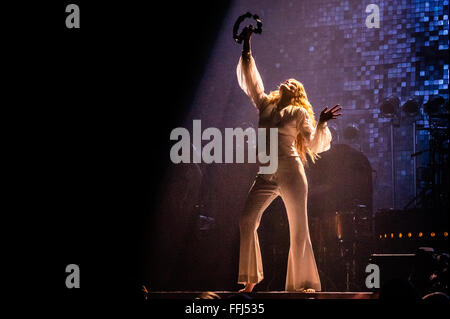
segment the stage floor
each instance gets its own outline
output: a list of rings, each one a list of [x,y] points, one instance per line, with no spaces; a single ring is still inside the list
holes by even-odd
[[[378,299],[378,293],[368,292],[325,292],[309,293],[295,292],[273,291],[260,291],[246,294],[253,299]],[[155,291],[147,293],[148,299],[194,299],[207,292],[199,291]],[[226,299],[237,295],[237,292],[229,291],[208,291],[211,293],[215,293],[222,299]]]

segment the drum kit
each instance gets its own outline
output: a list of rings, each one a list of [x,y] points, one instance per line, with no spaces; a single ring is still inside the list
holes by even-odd
[[[317,263],[321,273],[322,287],[323,291],[351,291],[364,289],[364,270],[367,263],[368,250],[373,237],[372,224],[372,218],[370,215],[370,210],[363,204],[355,206],[355,209],[346,211],[337,211],[324,216],[310,218],[311,233],[311,238],[315,252]]]

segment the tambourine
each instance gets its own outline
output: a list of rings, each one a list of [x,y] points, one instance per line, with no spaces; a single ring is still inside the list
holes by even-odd
[[[242,22],[243,21],[247,18],[249,18],[253,17],[257,24],[257,25],[256,29],[253,25],[249,25],[247,28],[254,33],[261,34],[262,32],[262,22],[258,15],[254,14],[253,16],[250,12],[247,12],[246,14],[239,16],[234,25],[233,30],[233,38],[236,42],[240,44],[244,39],[244,28],[238,36],[238,33],[239,27]]]

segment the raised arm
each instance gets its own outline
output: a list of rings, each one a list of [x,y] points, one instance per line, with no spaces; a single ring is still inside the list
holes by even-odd
[[[260,75],[257,69],[254,59],[251,54],[251,45],[250,41],[252,32],[247,28],[246,28],[244,41],[243,46],[242,54],[239,60],[236,72],[239,85],[241,88],[250,98],[255,107],[259,110],[264,106],[267,100],[267,96],[264,92],[264,86]]]

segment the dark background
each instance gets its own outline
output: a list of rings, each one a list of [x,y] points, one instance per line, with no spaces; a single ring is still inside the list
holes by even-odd
[[[21,85],[21,89],[14,93],[18,110],[17,121],[28,130],[25,137],[26,162],[31,213],[26,219],[32,229],[24,245],[27,249],[19,253],[28,265],[38,263],[40,269],[33,292],[40,295],[43,286],[55,297],[68,297],[70,301],[107,299],[119,297],[123,300],[140,296],[140,270],[142,236],[152,236],[152,208],[158,198],[157,186],[164,175],[167,157],[161,154],[169,154],[169,134],[173,127],[179,126],[204,67],[216,33],[227,7],[227,1],[164,2],[136,1],[121,2],[80,0],[17,4],[10,10],[14,18],[8,21],[8,35],[15,50],[12,58],[15,78]],[[81,29],[65,29],[65,6],[70,3],[78,3],[81,13]],[[65,289],[65,266],[71,263],[79,264],[81,272],[81,289]]]

